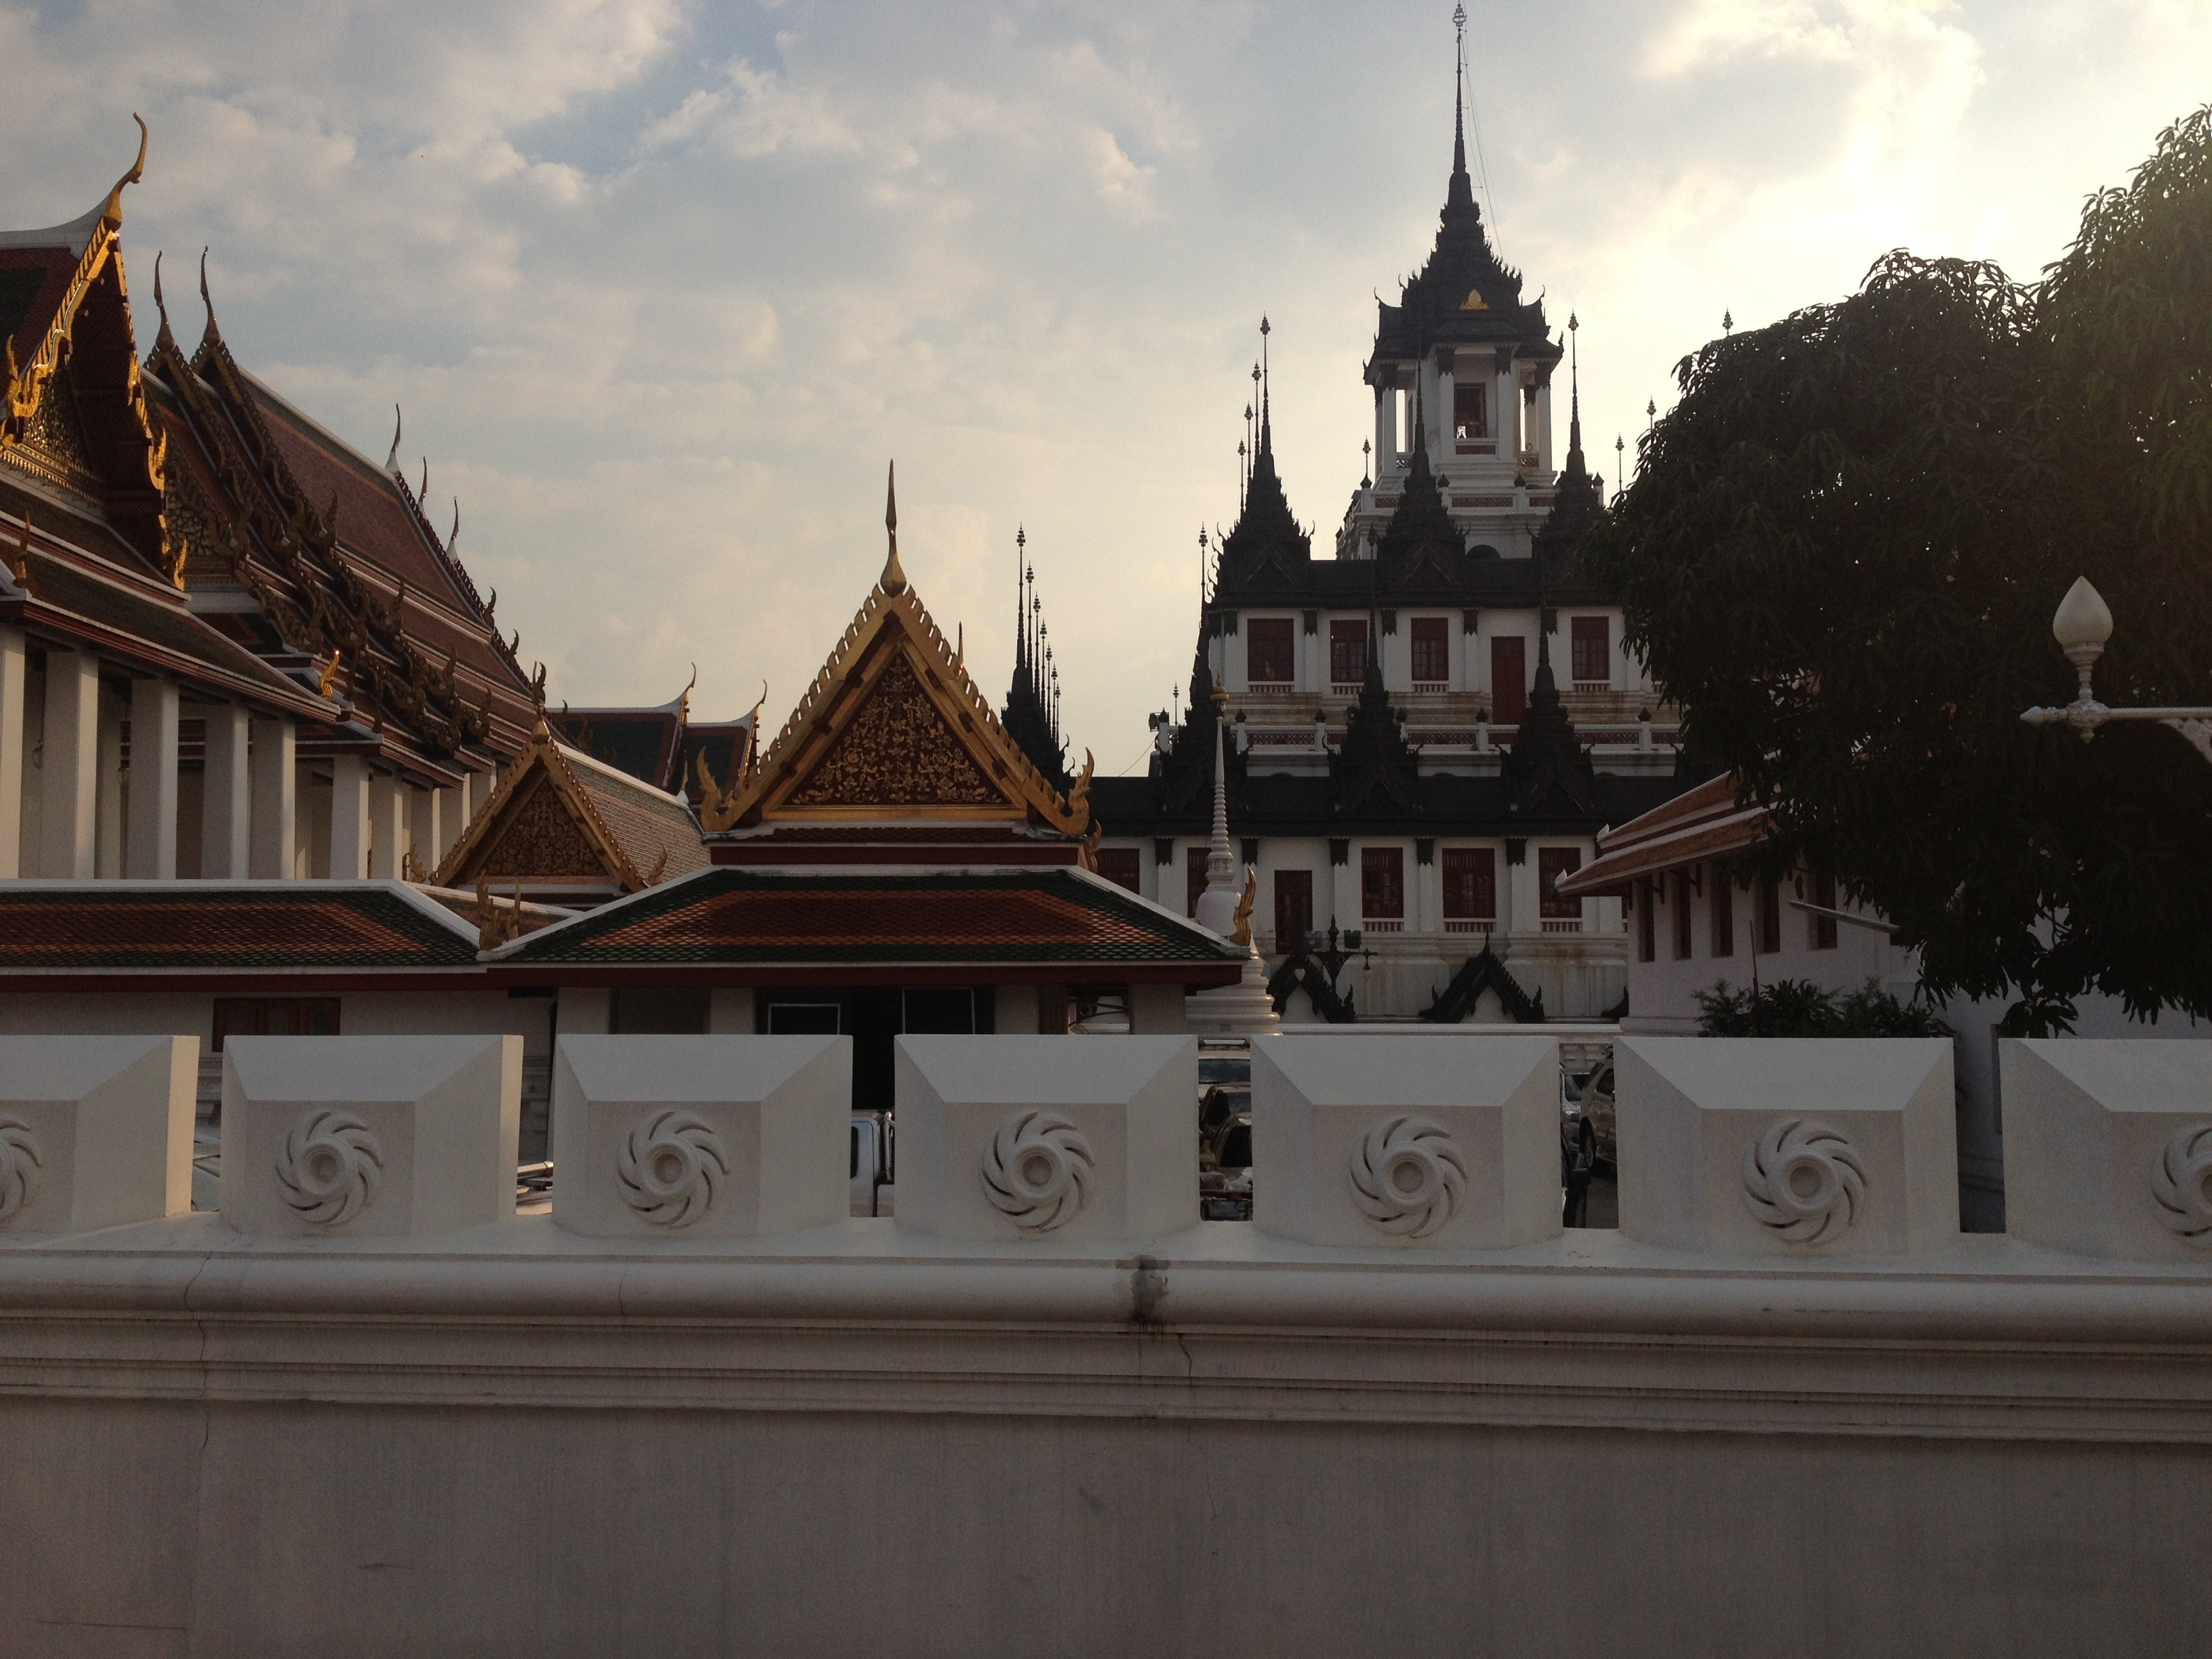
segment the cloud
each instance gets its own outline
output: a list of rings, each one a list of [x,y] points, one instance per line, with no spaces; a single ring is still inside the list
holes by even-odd
[[[772,680],[771,724],[815,670],[880,568],[883,463],[898,457],[906,567],[990,690],[1004,688],[1013,530],[1025,524],[1060,653],[1072,736],[1110,772],[1143,750],[1143,714],[1188,675],[1195,621],[1196,530],[1231,520],[1259,314],[1273,318],[1274,436],[1293,506],[1325,546],[1362,465],[1374,292],[1425,258],[1449,163],[1451,33],[1432,7],[1081,0],[1062,6],[676,0],[87,0],[76,11],[0,9],[1,224],[51,224],[85,210],[129,161],[137,108],[155,128],[147,180],[126,198],[125,252],[143,296],[153,251],[207,246],[226,335],[257,371],[380,459],[396,398],[438,496],[464,499],[464,555],[572,702],[665,701],[699,661],[702,713],[735,713]],[[1844,291],[1893,243],[1995,255],[2024,273],[2057,252],[2085,191],[2118,179],[2189,101],[2212,38],[2203,9],[2119,0],[1911,5],[1892,0],[1687,0],[1635,12],[1507,0],[1475,23],[1476,92],[1504,249],[1559,320],[1577,310],[1584,425],[1599,469],[1728,308],[1743,326]]]

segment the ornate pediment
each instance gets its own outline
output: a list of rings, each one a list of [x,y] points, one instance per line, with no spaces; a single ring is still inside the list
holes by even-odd
[[[502,820],[476,849],[476,855],[448,885],[465,885],[476,879],[570,879],[623,883],[625,872],[617,866],[545,773],[535,773],[520,800],[510,802]]]
[[[786,799],[798,807],[1000,807],[1007,803],[1006,793],[994,786],[974,755],[931,700],[904,655],[894,653],[848,723]]]
[[[996,715],[894,563],[866,601],[758,766],[740,785],[709,789],[701,816],[710,832],[788,821],[933,817],[1044,826],[1079,836],[1088,825],[1087,778],[1066,797],[1039,772]]]
[[[632,892],[701,866],[707,861],[696,823],[684,801],[561,744],[541,720],[529,745],[463,832],[431,878],[437,886],[466,888],[487,878],[500,882],[611,883]]]

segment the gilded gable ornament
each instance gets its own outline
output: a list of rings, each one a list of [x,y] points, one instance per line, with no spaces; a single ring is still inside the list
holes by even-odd
[[[793,806],[976,806],[1005,805],[1005,797],[986,776],[932,702],[903,655],[894,656],[849,725],[789,800]]]

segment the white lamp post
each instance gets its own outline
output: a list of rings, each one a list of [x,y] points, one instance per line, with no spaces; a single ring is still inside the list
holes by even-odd
[[[2052,631],[2063,653],[2078,672],[2079,687],[2075,701],[2062,708],[2032,708],[2021,715],[2023,721],[2035,726],[2065,722],[2087,743],[2103,725],[2113,720],[2154,720],[2167,725],[2183,735],[2209,762],[2212,762],[2212,708],[2110,708],[2095,699],[2092,686],[2092,672],[2114,629],[2110,609],[2085,576],[2071,586],[2054,617]]]

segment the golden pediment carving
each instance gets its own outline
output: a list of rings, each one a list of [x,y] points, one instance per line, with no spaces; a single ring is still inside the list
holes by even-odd
[[[1006,806],[1007,798],[986,776],[957,732],[938,710],[903,655],[893,655],[853,718],[787,799],[798,807],[886,807]]]

